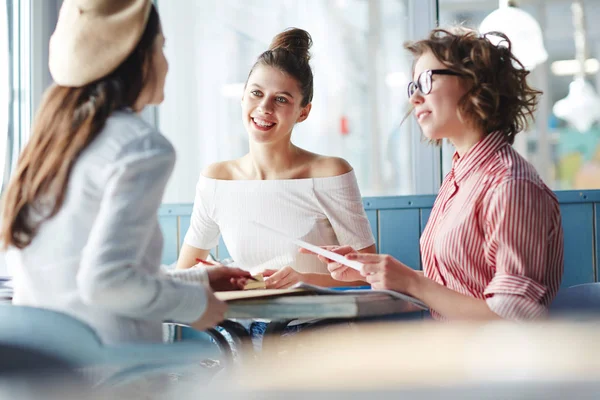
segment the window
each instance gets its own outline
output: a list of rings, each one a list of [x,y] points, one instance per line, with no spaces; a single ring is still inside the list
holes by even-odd
[[[10,82],[9,67],[10,63],[9,44],[9,28],[8,11],[9,1],[0,2],[0,88],[6,88],[0,91],[0,153],[1,157],[0,168],[0,177],[2,177],[0,184],[0,191],[4,184],[5,179],[8,174],[9,164],[10,160],[8,152],[9,136],[9,107],[11,87]]]
[[[574,77],[573,65],[576,53],[572,7],[573,0],[538,1],[517,2],[522,10],[530,14],[541,26],[548,58],[546,62],[534,68],[530,76],[530,84],[544,92],[539,106],[535,125],[531,126],[529,131],[517,135],[514,147],[534,165],[548,186],[555,190],[568,189],[600,189],[600,127],[597,121],[590,129],[579,130],[568,122],[557,117],[553,112],[553,106],[560,100],[565,98],[569,92],[569,86]],[[474,0],[439,0],[441,26],[458,23],[475,28],[479,27],[484,18],[498,7],[498,1],[485,2]],[[584,15],[588,28],[586,37],[588,45],[587,81],[597,94],[600,89],[599,58],[600,60],[600,32],[593,23],[600,17],[600,2],[593,0],[582,1],[585,10]],[[448,171],[452,148],[446,148],[444,152],[444,169]]]
[[[165,101],[158,109],[158,127],[176,146],[178,161],[164,198],[165,203],[193,202],[196,181],[202,168],[213,162],[240,157],[248,151],[248,139],[242,123],[240,101],[247,74],[259,54],[267,49],[272,37],[284,29],[292,26],[306,29],[313,37],[312,64],[315,77],[315,89],[311,116],[294,129],[292,140],[300,146],[314,152],[346,158],[355,169],[363,195],[387,195],[435,193],[439,186],[439,150],[422,143],[416,125],[408,121],[400,128],[400,122],[408,107],[406,91],[412,61],[402,45],[409,38],[422,36],[433,27],[435,19],[435,1],[413,0],[290,0],[275,2],[268,0],[158,1],[163,27],[167,41],[166,53],[170,63],[170,71],[167,80]]]
[[[7,89],[0,91],[0,150],[1,158],[0,167],[3,189],[8,182],[8,178],[16,163],[19,153],[29,136],[29,131],[31,123],[31,96],[30,71],[31,63],[30,59],[31,49],[30,42],[31,36],[30,9],[30,2],[26,0],[5,0],[0,3],[0,87]]]

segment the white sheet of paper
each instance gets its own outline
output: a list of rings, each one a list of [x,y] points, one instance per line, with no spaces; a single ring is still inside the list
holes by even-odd
[[[311,244],[302,240],[291,237],[286,234],[256,221],[254,221],[254,224],[272,233],[284,238],[300,247],[339,263],[354,269],[358,271],[362,271],[363,264],[357,261],[349,260],[343,256],[333,252]]]

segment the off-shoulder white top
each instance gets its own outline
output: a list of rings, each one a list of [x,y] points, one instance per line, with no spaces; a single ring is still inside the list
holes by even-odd
[[[342,175],[322,178],[278,180],[219,180],[200,176],[197,186],[193,212],[189,229],[184,240],[186,244],[199,249],[211,249],[218,244],[221,234],[235,265],[255,273],[265,268],[277,269],[289,265],[301,272],[327,273],[326,266],[313,255],[299,254],[297,246],[259,227],[252,222],[256,221],[292,236],[316,245],[350,245],[357,249],[369,248],[375,241],[364,209],[354,170]]]

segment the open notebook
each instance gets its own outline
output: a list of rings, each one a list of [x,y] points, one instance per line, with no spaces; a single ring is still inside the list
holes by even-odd
[[[327,288],[301,282],[287,289],[268,289],[245,291],[236,291],[216,292],[216,296],[221,300],[227,302],[245,300],[254,300],[278,296],[317,295],[348,295],[369,296],[383,294],[395,299],[403,300],[413,304],[426,311],[427,306],[417,299],[401,293],[389,290],[376,290],[361,287]]]
[[[411,311],[417,309],[424,310],[428,309],[422,302],[409,296],[397,292],[386,290],[376,290],[360,288],[328,288],[311,285],[304,283],[299,283],[288,289],[273,289],[219,292],[215,293],[218,298],[228,303],[229,307],[226,318],[255,318],[278,319],[317,318],[347,318],[386,315]]]

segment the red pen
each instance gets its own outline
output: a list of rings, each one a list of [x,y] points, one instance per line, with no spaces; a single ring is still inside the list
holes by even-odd
[[[195,259],[198,263],[209,266],[213,266],[216,265],[205,260],[199,259],[201,258],[197,258]],[[256,281],[257,281],[257,279],[251,276],[245,278],[250,279]]]

